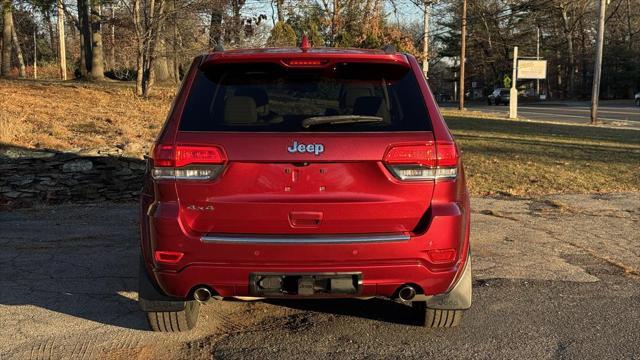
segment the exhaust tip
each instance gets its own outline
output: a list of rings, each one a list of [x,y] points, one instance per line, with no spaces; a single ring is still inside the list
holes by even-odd
[[[210,300],[212,296],[211,292],[208,288],[204,287],[198,287],[194,292],[194,299],[202,303],[206,302]]]
[[[415,288],[410,285],[405,285],[400,289],[398,293],[398,297],[403,301],[407,302],[412,300],[416,297],[416,292]]]

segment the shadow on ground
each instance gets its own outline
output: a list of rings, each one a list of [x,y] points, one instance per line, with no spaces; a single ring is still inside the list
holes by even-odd
[[[0,181],[0,208],[6,209],[0,213],[0,283],[0,305],[20,306],[31,305],[99,323],[134,329],[148,329],[136,302],[138,253],[137,208],[130,201],[138,197],[133,193],[140,188],[133,179],[133,184],[124,184],[122,178],[138,176],[144,167],[143,161],[120,156],[88,155],[26,149],[0,144],[0,169],[3,175]],[[107,203],[110,193],[123,193],[120,200],[129,202],[118,204]],[[33,209],[11,210],[12,205],[21,206],[36,205]],[[48,206],[54,204],[79,201],[75,206]]]
[[[322,300],[269,300],[265,302],[275,305],[303,311],[309,311],[321,313],[360,318],[381,321],[387,323],[421,326],[420,320],[417,313],[411,306],[388,300],[382,299],[359,300],[353,299],[326,299]]]

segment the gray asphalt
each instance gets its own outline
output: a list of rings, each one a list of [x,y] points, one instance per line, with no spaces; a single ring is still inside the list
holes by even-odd
[[[473,198],[474,303],[459,328],[433,331],[418,327],[410,307],[384,300],[213,302],[203,307],[197,330],[181,334],[158,334],[150,332],[136,304],[137,214],[135,204],[94,204],[57,206],[0,213],[0,323],[0,359],[57,358],[122,359],[139,358],[211,358],[234,359],[257,358],[303,358],[336,359],[396,357],[422,359],[431,357],[497,359],[530,358],[640,358],[640,339],[637,332],[640,320],[640,193],[609,195],[577,195],[551,196],[539,199]]]
[[[545,103],[523,103],[519,104],[518,113],[519,117],[530,120],[560,122],[575,124],[588,124],[590,121],[590,103],[586,102],[549,102]],[[622,126],[631,126],[636,127],[640,126],[640,107],[633,104],[633,101],[602,101],[599,108],[599,120],[606,124]],[[485,103],[469,102],[465,104],[465,109],[489,113],[493,113],[508,117],[509,107],[504,105],[494,106],[490,106]],[[452,104],[442,104],[443,107],[454,107],[458,104]]]

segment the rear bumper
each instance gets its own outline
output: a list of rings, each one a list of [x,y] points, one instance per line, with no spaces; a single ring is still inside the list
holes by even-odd
[[[182,298],[186,298],[195,285],[205,285],[210,287],[219,295],[224,297],[241,296],[251,296],[249,289],[249,281],[251,273],[262,272],[284,274],[314,274],[331,272],[336,273],[352,273],[357,272],[362,274],[362,280],[361,291],[355,295],[359,297],[380,296],[392,297],[396,291],[401,285],[408,283],[417,285],[429,294],[437,294],[446,292],[457,272],[455,268],[446,271],[435,273],[430,271],[424,266],[418,263],[390,263],[382,265],[362,265],[352,264],[345,266],[332,265],[318,266],[270,266],[262,264],[239,266],[205,265],[190,265],[178,272],[156,271],[155,276],[161,288],[169,295]]]
[[[148,229],[147,239],[143,239],[143,250],[148,273],[166,295],[180,299],[188,299],[196,286],[208,286],[222,297],[241,296],[250,296],[249,285],[251,273],[362,273],[362,283],[358,297],[380,296],[393,297],[398,288],[406,283],[417,285],[424,295],[446,294],[461,275],[468,255],[468,211],[456,202],[446,203],[433,203],[426,219],[428,229],[424,234],[404,233],[395,241],[366,241],[366,235],[357,235],[359,241],[332,243],[314,242],[302,243],[292,242],[278,243],[205,241],[202,235],[190,233],[179,221],[178,207],[166,204],[152,206],[142,220],[148,223],[141,229]],[[177,265],[158,264],[151,255],[156,250],[184,252],[184,256]],[[429,250],[453,249],[457,251],[456,259],[448,263],[438,263],[429,257]]]

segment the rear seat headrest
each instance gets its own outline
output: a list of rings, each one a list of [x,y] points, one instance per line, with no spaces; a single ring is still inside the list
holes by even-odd
[[[381,97],[371,96],[362,96],[355,99],[353,110],[353,115],[378,116],[382,116],[386,109],[383,109],[383,100]]]
[[[240,87],[235,91],[234,96],[239,97],[250,97],[254,99],[257,108],[268,104],[269,101],[267,93],[264,89],[257,87]]]
[[[359,98],[373,95],[373,90],[371,87],[363,86],[351,86],[342,88],[342,93],[340,99],[340,108],[353,108],[357,99]]]
[[[234,96],[229,98],[225,101],[224,118],[225,123],[237,125],[256,124],[258,119],[255,100],[251,97],[247,96]]]

